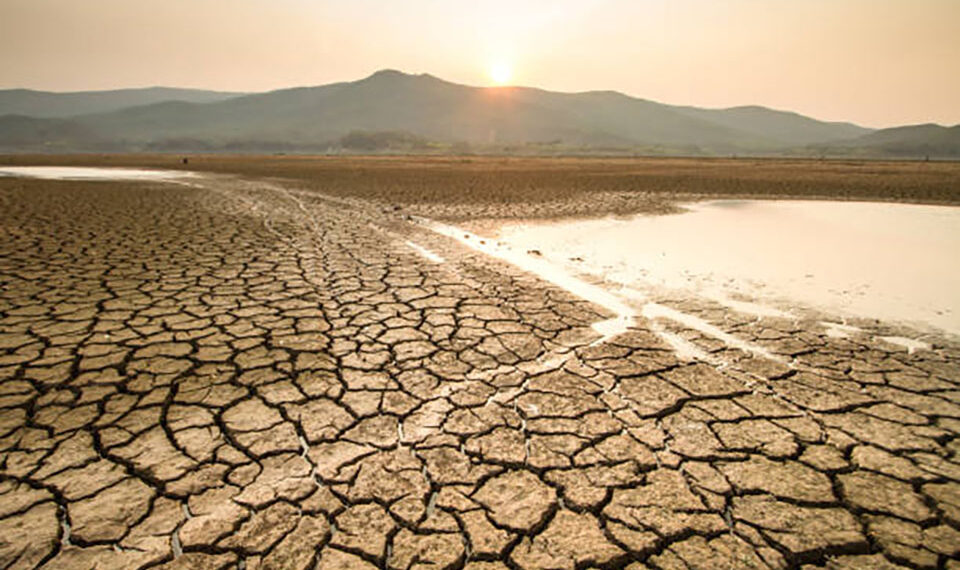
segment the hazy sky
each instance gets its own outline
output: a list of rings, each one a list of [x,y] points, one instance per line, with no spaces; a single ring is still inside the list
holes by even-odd
[[[63,91],[158,85],[251,91],[355,80],[387,67],[474,85],[491,85],[491,68],[511,73],[510,83],[564,91],[609,89],[668,103],[715,107],[754,104],[795,111],[828,120],[849,120],[873,127],[925,122],[960,124],[960,0],[341,0],[0,0],[0,88],[24,87]]]

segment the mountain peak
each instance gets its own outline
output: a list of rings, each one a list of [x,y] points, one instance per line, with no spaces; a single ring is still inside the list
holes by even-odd
[[[449,83],[430,74],[426,73],[414,74],[388,68],[377,71],[371,75],[359,81],[402,81],[425,80],[430,80],[434,82]]]
[[[391,79],[411,77],[411,75],[395,69],[386,68],[377,71],[368,77],[367,79]]]

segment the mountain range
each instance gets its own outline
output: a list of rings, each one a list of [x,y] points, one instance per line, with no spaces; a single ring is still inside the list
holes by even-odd
[[[713,109],[669,105],[609,91],[562,93],[526,87],[474,87],[448,82],[427,74],[413,75],[385,69],[358,81],[254,93],[238,93],[162,88],[66,93],[53,93],[19,89],[0,91],[0,152],[167,151],[411,152],[628,153],[701,155],[756,154],[960,158],[960,126],[921,125],[875,130],[848,123],[820,121],[794,113],[753,106]]]

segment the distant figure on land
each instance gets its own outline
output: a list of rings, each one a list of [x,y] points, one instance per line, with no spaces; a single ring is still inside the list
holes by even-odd
[[[187,165],[189,161],[188,158],[184,157],[186,158],[182,158],[182,164]]]

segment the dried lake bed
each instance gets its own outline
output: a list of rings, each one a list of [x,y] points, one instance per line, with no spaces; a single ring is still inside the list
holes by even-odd
[[[953,339],[908,325],[834,315],[832,306],[800,298],[777,283],[784,273],[723,275],[736,267],[751,239],[711,235],[728,215],[758,217],[757,229],[787,228],[789,220],[858,228],[851,220],[810,210],[769,212],[780,203],[698,203],[693,213],[653,218],[655,225],[714,216],[714,224],[693,223],[696,234],[647,251],[638,232],[625,239],[616,219],[505,230],[500,241],[465,231],[460,223],[413,216],[380,200],[328,193],[276,178],[197,174],[184,181],[0,178],[0,515],[0,566],[20,568],[108,567],[443,568],[587,568],[756,567],[949,568],[960,552],[960,347]],[[840,270],[863,256],[830,240],[822,229],[806,239],[838,253]],[[638,272],[632,251],[671,260]],[[937,224],[918,221],[913,237]]]

